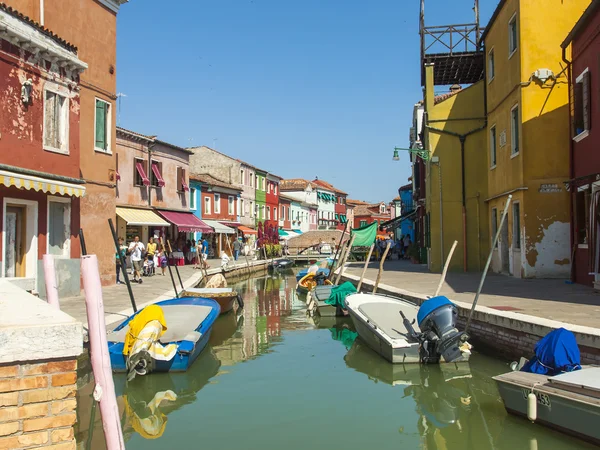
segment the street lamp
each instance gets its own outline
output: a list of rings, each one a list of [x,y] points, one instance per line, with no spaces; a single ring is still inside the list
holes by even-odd
[[[408,148],[404,148],[394,147],[393,160],[398,162],[399,158],[399,151],[407,151],[410,153],[415,154],[420,157],[425,161],[429,160],[430,155],[428,151],[424,149],[420,148],[414,148],[410,149]]]

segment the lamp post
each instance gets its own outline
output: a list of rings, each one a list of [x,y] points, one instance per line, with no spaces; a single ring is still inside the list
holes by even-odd
[[[412,154],[415,154],[420,157],[425,161],[429,160],[430,156],[428,151],[424,149],[420,148],[404,148],[394,147],[393,160],[398,162],[399,158],[399,151],[407,151]]]

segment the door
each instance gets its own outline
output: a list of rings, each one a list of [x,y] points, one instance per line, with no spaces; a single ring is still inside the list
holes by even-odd
[[[25,241],[25,212],[23,207],[11,206],[7,206],[5,220],[6,234],[4,254],[5,266],[5,277],[25,277],[25,258],[26,254]]]
[[[502,273],[509,274],[509,250],[508,227],[508,221],[504,220],[502,225],[500,237],[500,253]]]

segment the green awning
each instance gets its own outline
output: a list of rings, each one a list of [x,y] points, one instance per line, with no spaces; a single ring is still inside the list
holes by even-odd
[[[339,214],[335,214],[335,220],[340,220],[340,218]]]
[[[376,221],[370,224],[357,229],[352,230],[351,235],[356,236],[353,243],[353,247],[369,247],[374,243],[377,233],[378,225]]]
[[[285,231],[281,229],[279,229],[278,232],[279,236],[290,236],[288,235],[290,234]]]

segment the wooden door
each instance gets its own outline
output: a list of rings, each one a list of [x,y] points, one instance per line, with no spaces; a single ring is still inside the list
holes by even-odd
[[[5,225],[5,231],[6,235],[4,252],[5,268],[5,277],[25,277],[26,273],[26,266],[25,262],[26,258],[26,219],[25,208],[21,206],[15,206],[9,205],[6,210]]]

